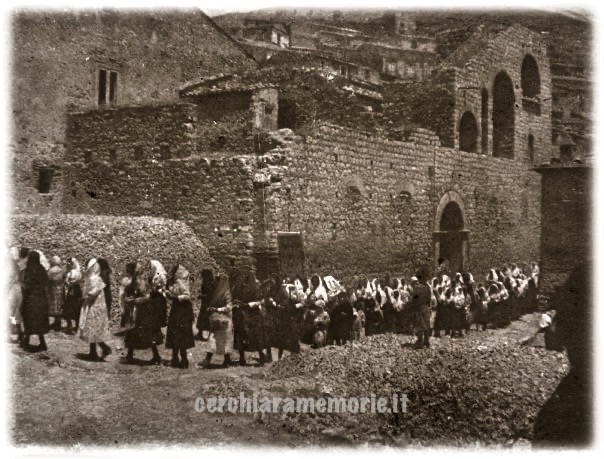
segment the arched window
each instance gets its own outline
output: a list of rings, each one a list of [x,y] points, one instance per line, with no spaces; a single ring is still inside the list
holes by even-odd
[[[515,99],[513,83],[509,76],[503,71],[498,73],[494,80],[493,91],[493,156],[511,159],[514,159],[514,138],[515,116]]]
[[[489,128],[488,105],[488,100],[489,96],[486,88],[483,88],[481,95],[481,151],[484,155],[488,154],[488,134]]]
[[[523,109],[528,112],[533,114],[540,115],[541,111],[540,101],[539,101],[538,97],[540,93],[540,78],[538,66],[534,58],[530,55],[526,55],[522,63],[521,70],[521,78],[522,98]]]
[[[476,120],[472,112],[466,111],[461,118],[459,128],[459,148],[461,151],[472,152],[477,152],[477,144],[478,130]]]
[[[534,58],[530,55],[526,55],[522,63],[521,72],[521,78],[522,96],[528,98],[534,98],[540,94],[540,78],[538,66]]]

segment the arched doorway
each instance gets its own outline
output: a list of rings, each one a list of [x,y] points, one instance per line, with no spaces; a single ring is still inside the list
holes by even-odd
[[[450,271],[454,273],[464,271],[468,261],[469,252],[468,249],[468,238],[469,232],[465,226],[464,207],[460,194],[454,191],[449,191],[443,197],[440,202],[436,213],[434,237],[434,249],[435,265],[438,265],[438,260],[443,259],[447,260]]]

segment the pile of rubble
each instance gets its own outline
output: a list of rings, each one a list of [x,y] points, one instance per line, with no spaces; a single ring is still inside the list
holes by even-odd
[[[267,377],[289,397],[369,397],[373,394],[391,399],[394,393],[406,394],[408,401],[406,413],[327,414],[297,413],[281,414],[275,424],[299,433],[311,443],[331,442],[354,444],[375,443],[401,446],[414,445],[504,445],[531,440],[534,421],[540,409],[569,369],[565,354],[506,342],[487,342],[471,335],[462,340],[435,340],[431,348],[419,350],[412,348],[413,337],[387,334],[370,337],[341,347],[330,346],[317,350],[302,350],[300,354],[288,356],[267,370]]]

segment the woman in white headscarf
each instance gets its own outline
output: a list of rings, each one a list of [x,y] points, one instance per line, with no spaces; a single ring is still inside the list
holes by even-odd
[[[52,330],[59,331],[61,328],[62,319],[61,319],[65,294],[64,289],[65,271],[61,266],[61,259],[57,256],[53,256],[50,261],[50,268],[48,271],[48,294],[49,316],[54,318],[54,322],[52,326]]]
[[[17,342],[21,343],[24,336],[22,325],[22,317],[21,312],[23,300],[23,294],[22,285],[19,279],[20,272],[17,260],[13,259],[8,260],[9,266],[9,276],[8,299],[11,327],[15,330],[12,332],[17,334]]]
[[[83,296],[84,300],[79,322],[79,337],[85,342],[89,343],[90,351],[87,357],[94,361],[103,360],[112,352],[110,347],[104,342],[110,338],[109,324],[104,293],[105,284],[100,275],[101,269],[96,259],[94,258],[87,262],[84,278]],[[102,351],[101,357],[98,357],[96,347],[98,343]]]
[[[67,274],[65,280],[65,287],[66,291],[65,295],[65,299],[63,307],[62,318],[66,320],[68,333],[75,333],[78,327],[82,304],[82,291],[80,283],[82,276],[79,263],[75,258],[71,258],[69,262]],[[75,321],[75,325],[72,329],[72,321]]]

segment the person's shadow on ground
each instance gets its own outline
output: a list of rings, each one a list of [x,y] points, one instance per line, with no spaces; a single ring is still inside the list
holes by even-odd
[[[565,284],[559,288],[552,297],[556,312],[554,319],[556,327],[556,342],[566,350],[571,369],[569,373],[560,383],[556,390],[540,410],[535,421],[533,433],[533,446],[546,448],[559,447],[581,448],[589,446],[592,441],[593,418],[593,397],[592,386],[593,344],[591,337],[593,322],[593,306],[591,300],[591,273],[590,264],[584,262],[574,268]]]
[[[592,403],[589,387],[590,383],[576,371],[571,370],[569,374],[562,380],[556,390],[542,407],[535,420],[533,444],[538,447],[548,448],[553,447],[568,447],[575,448],[586,447],[592,442],[592,421],[591,417]]]

